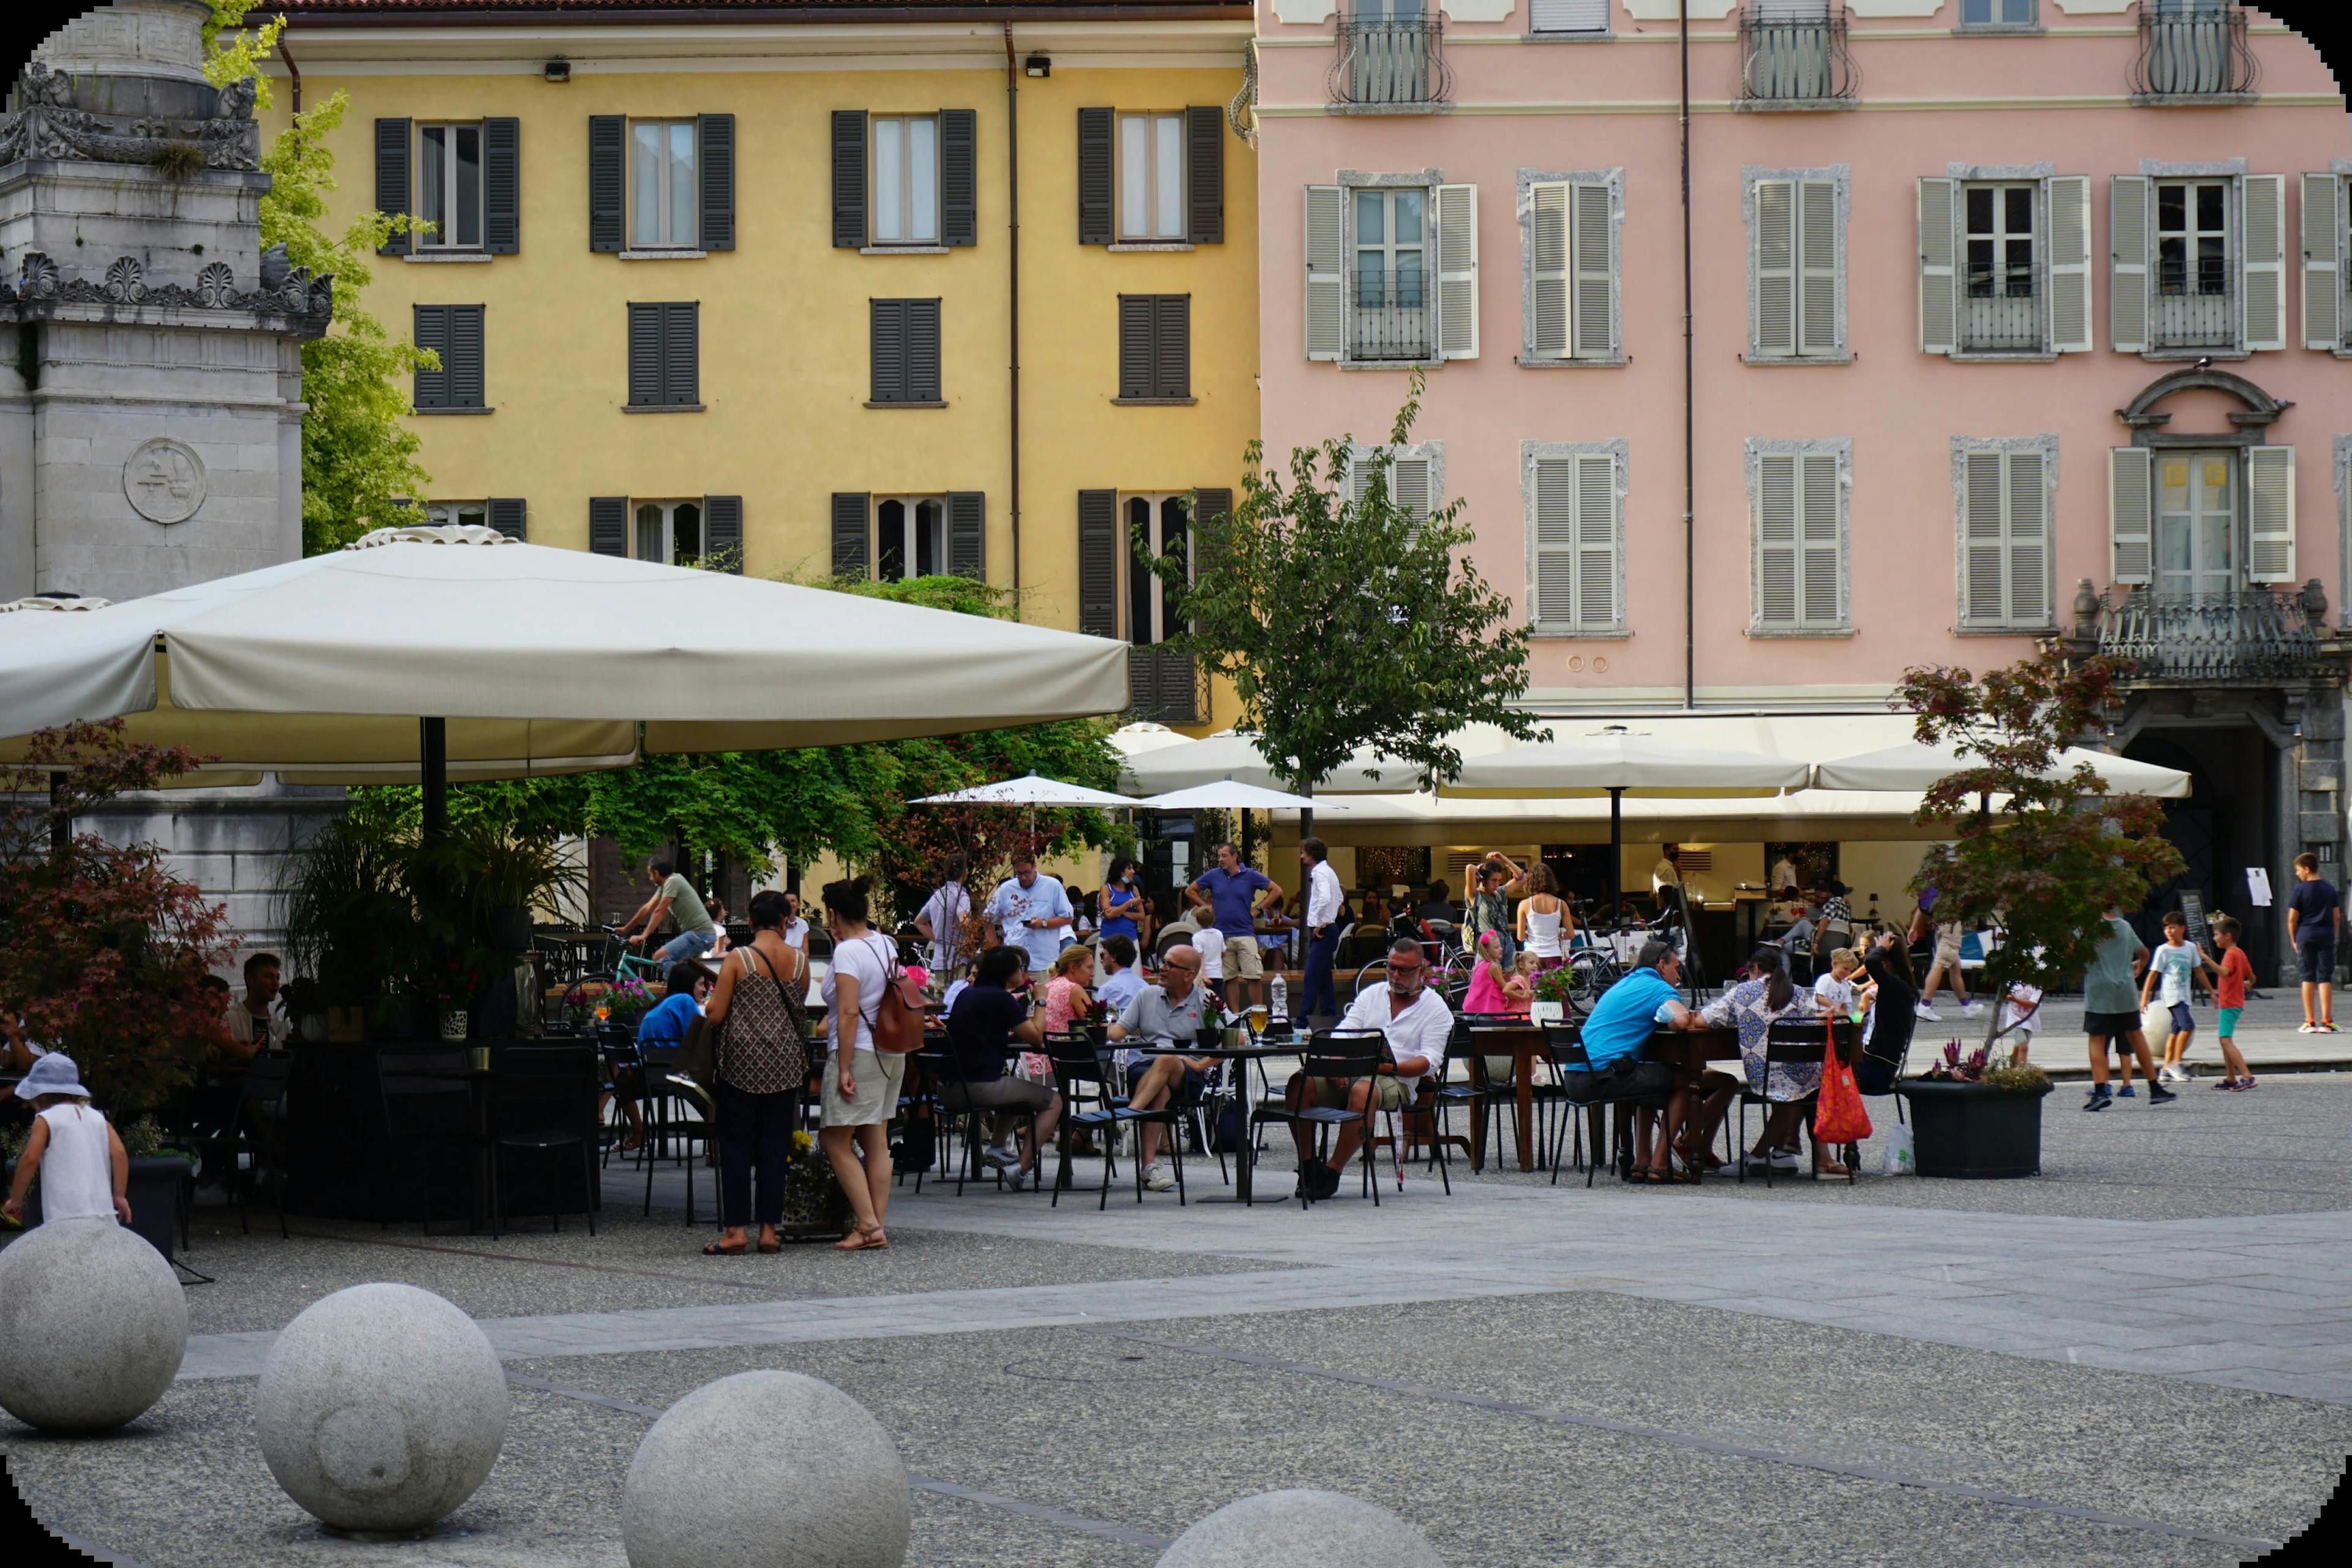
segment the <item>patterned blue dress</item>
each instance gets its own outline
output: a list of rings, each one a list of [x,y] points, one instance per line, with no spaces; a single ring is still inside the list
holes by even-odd
[[[1817,1017],[1811,993],[1801,987],[1794,988],[1789,1004],[1776,1012],[1766,1005],[1767,980],[1743,982],[1701,1011],[1701,1020],[1713,1026],[1736,1026],[1749,1089],[1775,1102],[1803,1100],[1819,1092],[1822,1062],[1766,1062],[1766,1047],[1769,1026],[1779,1019]]]

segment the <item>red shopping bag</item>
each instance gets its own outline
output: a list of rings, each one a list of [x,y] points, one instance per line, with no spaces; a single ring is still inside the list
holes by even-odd
[[[1835,1146],[1859,1142],[1871,1135],[1872,1127],[1852,1068],[1840,1058],[1836,1049],[1833,1020],[1829,1026],[1829,1035],[1818,1099],[1814,1128],[1815,1144]]]

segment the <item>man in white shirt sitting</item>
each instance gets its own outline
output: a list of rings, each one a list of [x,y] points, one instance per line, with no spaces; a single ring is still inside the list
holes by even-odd
[[[282,966],[278,954],[257,952],[247,959],[243,971],[247,989],[243,999],[233,999],[224,1009],[223,1016],[228,1030],[230,1053],[247,1058],[260,1051],[283,1049],[292,1027],[279,1000]]]
[[[1290,1078],[1286,1098],[1292,1110],[1307,1102],[1364,1113],[1368,1121],[1346,1123],[1338,1128],[1328,1164],[1315,1159],[1307,1124],[1293,1121],[1292,1128],[1299,1162],[1299,1196],[1310,1201],[1331,1197],[1373,1114],[1409,1110],[1422,1079],[1442,1079],[1454,1016],[1441,994],[1426,987],[1427,962],[1419,942],[1400,938],[1392,943],[1386,961],[1386,985],[1360,990],[1337,1027],[1341,1032],[1379,1032],[1387,1047],[1374,1077],[1369,1079],[1307,1079],[1303,1072]],[[1351,1048],[1336,1041],[1334,1048]]]

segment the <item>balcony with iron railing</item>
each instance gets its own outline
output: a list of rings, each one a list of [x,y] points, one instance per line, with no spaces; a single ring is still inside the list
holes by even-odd
[[[2136,666],[2126,679],[2137,683],[2200,684],[2293,681],[2311,679],[2324,671],[2336,641],[2322,635],[2324,600],[2315,619],[2305,591],[2244,587],[2232,593],[2176,602],[2161,600],[2142,586],[2097,601],[2094,619],[2077,628],[2076,640],[2093,642],[2098,654],[2130,659]]]
[[[1851,106],[1858,93],[1859,73],[1848,49],[1848,15],[1843,6],[1793,4],[1745,5],[1740,12],[1741,78],[1740,107],[1750,109],[1842,108]]]
[[[2037,267],[2030,271],[2012,271],[2004,276],[1969,276],[1958,302],[1958,347],[1963,353],[1990,354],[2042,353],[2048,346],[2042,271]]]
[[[2150,306],[2147,341],[2152,351],[2235,350],[2239,341],[2239,298],[2235,280],[2227,264],[2210,260],[2194,268],[2159,264]]]
[[[1369,16],[1343,14],[1337,25],[1337,53],[1328,77],[1330,106],[1346,112],[1430,112],[1451,107],[1451,75],[1444,58],[1442,17],[1435,14],[1412,16]]]
[[[1360,268],[1349,274],[1349,358],[1359,362],[1422,362],[1435,358],[1434,287],[1424,272],[1417,268]]]
[[[2129,80],[2134,101],[2144,104],[2236,101],[2254,95],[2261,69],[2247,43],[2247,22],[2243,6],[2223,0],[2137,0],[2138,46]]]

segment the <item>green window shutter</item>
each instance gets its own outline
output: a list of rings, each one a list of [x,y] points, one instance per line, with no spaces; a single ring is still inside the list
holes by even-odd
[[[492,498],[487,503],[489,526],[508,537],[520,542],[527,541],[527,501],[520,498]]]
[[[1152,397],[1153,370],[1156,359],[1154,346],[1155,297],[1147,295],[1120,295],[1118,300],[1118,395],[1125,400]]]
[[[1189,371],[1189,295],[1166,295],[1155,299],[1153,395],[1164,398],[1186,398],[1191,396]]]
[[[446,305],[444,377],[446,406],[454,408],[484,408],[484,305]]]
[[[1077,110],[1077,180],[1078,242],[1083,245],[1108,245],[1114,240],[1114,111],[1107,107]]]
[[[940,300],[934,298],[907,300],[907,389],[909,401],[921,403],[941,401],[940,329]]]
[[[624,557],[627,556],[626,522],[628,505],[626,497],[592,497],[589,503],[589,548],[592,552],[605,556]]]
[[[406,214],[410,208],[410,120],[387,118],[375,121],[375,210],[390,215]],[[390,235],[379,248],[380,255],[405,254],[411,249],[411,237],[405,234]]]
[[[834,576],[864,580],[869,575],[868,525],[870,497],[866,492],[835,492],[831,499],[832,569]]]
[[[1078,630],[1085,635],[1113,638],[1118,635],[1118,590],[1121,543],[1118,523],[1117,491],[1109,489],[1093,489],[1077,492]],[[1145,570],[1139,563],[1129,570]]]
[[[1958,276],[1955,212],[1961,196],[1958,182],[1948,178],[1924,177],[1916,180],[1916,205],[1919,336],[1923,354],[1949,354],[1956,345]]]
[[[2006,464],[2004,454],[1997,451],[1968,452],[1962,467],[1961,524],[1961,625],[1966,628],[1997,627],[2009,622],[2005,541],[2007,518],[2003,485]]]
[[[706,561],[716,559],[723,570],[740,575],[743,570],[741,496],[705,496],[703,503],[704,531],[704,553]]]
[[[519,119],[511,117],[491,117],[482,121],[484,249],[492,254],[516,254],[520,247]]]
[[[698,150],[700,190],[699,247],[707,251],[730,250],[735,248],[735,188],[736,153],[735,116],[730,113],[710,113],[698,116]]]
[[[2051,619],[2049,494],[2044,457],[2041,451],[2011,452],[2008,461],[2009,586],[2008,609],[2013,624],[2039,627]]]
[[[1196,519],[1202,520],[1231,517],[1234,507],[1234,491],[1229,488],[1213,488],[1205,487],[1195,489],[1194,515]]]
[[[700,402],[698,388],[698,303],[691,301],[665,303],[662,307],[661,402],[667,405],[694,405]]]
[[[1797,352],[1796,256],[1796,182],[1784,179],[1759,179],[1754,185],[1755,246],[1752,266],[1754,352],[1762,356],[1789,357]]]
[[[947,569],[950,574],[985,581],[985,500],[983,492],[949,492],[946,498]]]
[[[942,244],[950,247],[970,247],[977,244],[976,112],[971,110],[943,109],[938,114],[940,170],[940,232]]]
[[[907,401],[907,300],[877,299],[869,300],[870,381],[870,402],[891,403]]]
[[[412,407],[421,410],[448,407],[448,306],[415,305],[414,310],[413,339],[417,348],[430,351],[440,356],[440,369],[429,369],[420,364],[414,372]]]
[[[664,306],[658,303],[630,302],[627,307],[627,402],[633,407],[658,406],[663,399]]]
[[[2343,181],[2336,173],[2306,174],[2301,176],[2301,243],[2303,264],[2302,317],[2306,348],[2331,351],[2340,349],[2343,309],[2342,272]]]
[[[1188,237],[1194,244],[1223,243],[1224,237],[1223,141],[1224,120],[1223,110],[1215,106],[1192,106],[1186,109]]]
[[[867,141],[867,117],[866,110],[835,110],[831,117],[832,163],[831,179],[833,245],[836,247],[863,248],[867,237],[866,188]]]
[[[588,123],[589,150],[588,169],[589,243],[592,252],[616,253],[624,249],[624,232],[625,116],[591,115]]]

